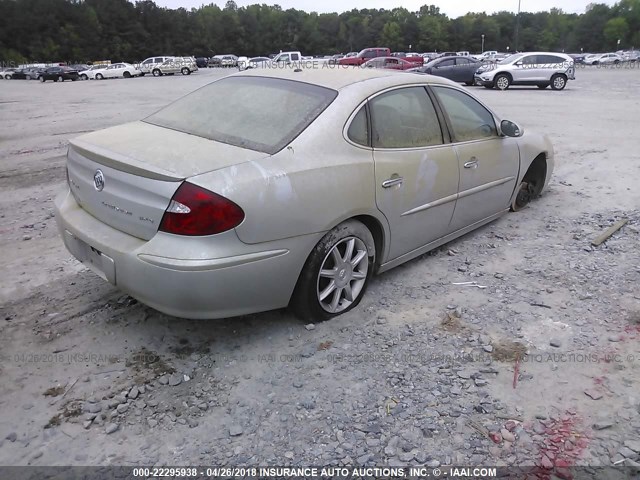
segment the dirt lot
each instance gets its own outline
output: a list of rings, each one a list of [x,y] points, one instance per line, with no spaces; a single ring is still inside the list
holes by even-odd
[[[556,147],[556,172],[546,192],[536,203],[375,279],[359,308],[333,321],[313,326],[302,325],[285,310],[220,321],[187,321],[161,315],[117,291],[74,260],[63,247],[53,219],[52,198],[65,187],[64,158],[68,139],[86,132],[137,119],[224,74],[206,70],[190,76],[40,84],[27,81],[4,81],[0,83],[0,300],[0,464],[5,465],[436,465],[519,465],[563,468],[568,465],[640,465],[640,228],[639,69],[597,69],[578,70],[578,79],[561,92],[520,87],[502,93],[477,87],[472,90],[505,117],[550,135]],[[591,240],[621,217],[630,222],[601,247],[591,247]],[[486,288],[452,285],[475,280]]]

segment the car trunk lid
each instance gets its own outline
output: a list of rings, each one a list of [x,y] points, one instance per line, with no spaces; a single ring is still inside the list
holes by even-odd
[[[70,141],[67,163],[70,189],[79,205],[94,217],[116,229],[145,240],[151,239],[156,233],[165,211],[172,197],[184,179],[214,170],[266,157],[265,153],[233,146],[141,122],[135,122],[85,135]]]

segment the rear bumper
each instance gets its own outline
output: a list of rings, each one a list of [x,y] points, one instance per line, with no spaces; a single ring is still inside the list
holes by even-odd
[[[115,229],[101,222],[79,207],[72,195],[67,190],[55,200],[56,221],[66,247],[81,262],[100,276],[141,302],[169,315],[186,318],[223,318],[281,308],[287,306],[301,270],[310,251],[324,234],[314,234],[250,246],[240,241],[234,230],[210,237],[182,237],[161,232],[149,241],[142,240]]]

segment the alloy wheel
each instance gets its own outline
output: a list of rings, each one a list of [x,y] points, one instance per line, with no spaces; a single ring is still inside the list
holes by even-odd
[[[348,308],[360,295],[365,285],[369,266],[367,248],[363,241],[356,237],[347,237],[336,243],[323,260],[317,280],[317,298],[322,308],[329,313],[338,313]]]

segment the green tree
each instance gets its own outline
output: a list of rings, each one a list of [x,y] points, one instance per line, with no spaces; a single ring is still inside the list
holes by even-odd
[[[390,21],[385,24],[382,31],[382,36],[381,40],[382,44],[386,46],[392,50],[403,50],[403,44],[400,27],[398,23],[394,21]]]
[[[626,40],[629,33],[629,26],[625,18],[619,17],[610,19],[605,25],[603,31],[606,42],[613,48],[620,42],[622,45],[626,45]]]

